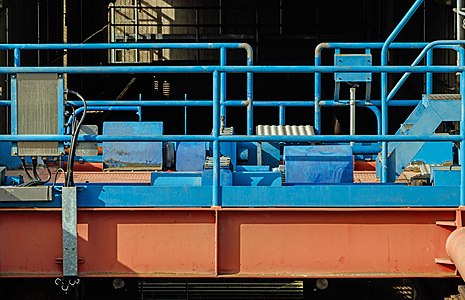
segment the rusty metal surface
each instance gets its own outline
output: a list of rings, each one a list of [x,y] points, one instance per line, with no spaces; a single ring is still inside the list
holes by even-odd
[[[80,276],[85,277],[201,277],[205,278],[224,277],[273,278],[338,277],[455,277],[455,266],[436,263],[435,259],[447,257],[444,245],[453,227],[439,225],[448,222],[462,223],[456,209],[277,209],[273,208],[263,209],[112,209],[80,209],[78,215],[78,247]],[[56,209],[4,209],[0,213],[0,277],[52,277],[61,275],[61,211]]]

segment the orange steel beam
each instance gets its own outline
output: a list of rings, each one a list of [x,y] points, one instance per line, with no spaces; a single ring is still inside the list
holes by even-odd
[[[461,224],[461,209],[249,209],[224,209],[220,208],[190,209],[111,209],[100,208],[96,209],[80,209],[78,215],[79,248],[77,253],[80,258],[79,271],[81,277],[200,277],[205,278],[226,277],[273,278],[333,277],[456,277],[455,266],[447,263],[446,240],[456,224]],[[1,209],[0,214],[0,277],[61,277],[61,211],[56,209]]]

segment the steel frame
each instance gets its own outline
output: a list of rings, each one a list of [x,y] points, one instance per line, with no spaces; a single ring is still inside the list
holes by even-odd
[[[376,277],[453,277],[457,276],[454,265],[448,260],[444,246],[447,238],[453,229],[461,227],[465,208],[330,209],[250,208],[181,208],[177,209],[137,208],[87,208],[78,210],[78,241],[80,277],[201,277],[205,278],[226,277],[266,278],[349,277],[371,278]],[[0,214],[0,277],[55,277],[62,275],[61,226],[61,211],[57,209],[1,209]]]

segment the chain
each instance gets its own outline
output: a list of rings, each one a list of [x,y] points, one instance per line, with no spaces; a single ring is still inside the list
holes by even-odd
[[[67,294],[71,287],[71,289],[72,289],[78,286],[80,282],[80,279],[75,277],[64,277],[62,278],[56,278],[55,280],[55,284],[60,287],[62,291],[66,294]]]

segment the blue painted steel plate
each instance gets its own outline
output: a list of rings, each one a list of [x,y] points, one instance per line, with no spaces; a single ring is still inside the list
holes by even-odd
[[[372,66],[372,58],[371,54],[335,54],[335,66],[343,67],[360,66]],[[364,73],[356,72],[351,73],[349,72],[338,72],[333,76],[336,82],[372,82],[372,73],[367,73],[369,72]]]
[[[302,184],[335,183],[353,183],[353,160],[352,149],[350,145],[318,145],[316,146],[284,146],[284,154],[286,179],[286,183]]]
[[[103,142],[102,148],[103,150],[103,156],[104,168],[108,169],[141,170],[158,170],[162,169],[163,159],[163,151],[161,142]],[[103,135],[129,136],[148,135],[163,135],[163,122],[105,122],[103,126]]]
[[[177,144],[176,155],[176,171],[202,171],[205,163],[206,157],[206,142],[182,142]]]

